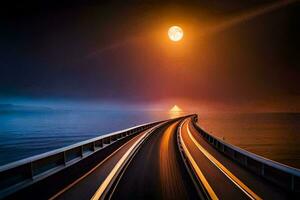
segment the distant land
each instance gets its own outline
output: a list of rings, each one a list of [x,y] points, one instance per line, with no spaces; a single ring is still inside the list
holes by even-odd
[[[0,104],[0,113],[7,112],[24,112],[41,111],[49,111],[53,110],[52,108],[41,106],[33,106],[23,105],[7,104]]]

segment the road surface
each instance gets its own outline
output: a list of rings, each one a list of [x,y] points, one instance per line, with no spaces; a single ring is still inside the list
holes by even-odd
[[[94,200],[101,199],[204,199],[275,199],[294,199],[291,193],[269,182],[257,175],[252,173],[223,155],[204,139],[194,126],[191,117],[185,117],[161,123],[158,125],[140,133],[127,141],[120,144],[119,148],[110,153],[106,158],[100,161],[91,169],[78,178],[65,185],[51,194],[50,199]],[[49,195],[42,195],[42,191],[37,192],[38,196],[33,192],[29,194],[30,199],[49,199]]]
[[[198,194],[183,164],[177,147],[176,138],[176,131],[180,121],[178,121],[152,134],[142,146],[141,148],[129,165],[126,170],[113,193],[112,199],[198,199]]]
[[[204,176],[212,191],[218,199],[288,199],[289,197],[287,192],[278,187],[271,184],[260,177],[246,170],[223,155],[219,152],[206,141],[204,139],[193,126],[191,119],[186,119],[182,124],[180,133],[182,139],[191,155]]]

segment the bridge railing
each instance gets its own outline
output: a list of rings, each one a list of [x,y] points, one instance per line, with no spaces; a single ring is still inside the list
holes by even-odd
[[[157,122],[149,123],[137,126],[123,130],[104,135],[84,141],[65,147],[34,156],[4,165],[0,167],[0,199],[12,193],[30,185],[64,169],[78,162],[102,149],[118,140],[126,137],[140,132],[152,127],[164,121],[159,121]]]
[[[277,162],[263,157],[240,148],[230,144],[219,138],[208,133],[201,128],[197,122],[198,121],[197,116],[194,116],[192,121],[194,126],[205,139],[213,146],[219,151],[228,157],[237,162],[244,167],[251,171],[272,182],[282,187],[291,191],[300,192],[300,170]]]

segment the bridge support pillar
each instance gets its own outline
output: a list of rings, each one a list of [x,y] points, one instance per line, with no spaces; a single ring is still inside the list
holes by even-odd
[[[291,190],[294,191],[295,190],[294,186],[295,188],[295,179],[294,181],[295,177],[296,176],[291,175]]]
[[[248,164],[248,157],[245,157],[244,163],[246,167]]]
[[[96,149],[96,145],[94,141],[92,144],[92,150],[95,151]]]
[[[34,174],[33,173],[33,165],[31,161],[28,166],[28,174],[31,179],[33,179]]]
[[[101,139],[98,143],[99,147],[102,148],[103,146],[103,139]]]
[[[262,164],[261,173],[262,177],[263,176],[265,175],[265,166],[266,165]]]
[[[83,146],[80,147],[81,151],[80,152],[82,158],[83,156],[83,152],[84,154],[83,150]]]
[[[64,150],[63,155],[63,160],[65,166],[67,162],[66,152]]]

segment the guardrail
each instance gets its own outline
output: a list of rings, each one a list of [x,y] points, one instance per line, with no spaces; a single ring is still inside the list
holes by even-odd
[[[123,130],[104,135],[81,142],[65,147],[41,154],[17,161],[0,167],[0,199],[13,193],[32,184],[58,172],[82,160],[104,148],[120,139],[122,139],[128,136],[139,133],[160,123],[165,121],[158,121],[137,126]]]
[[[208,133],[201,128],[197,122],[199,117],[195,116],[192,119],[192,121],[194,126],[205,139],[214,147],[219,151],[228,157],[237,162],[244,167],[277,185],[294,192],[300,192],[300,170],[277,162],[263,157],[240,148],[230,144],[219,138]]]
[[[199,195],[199,199],[212,199],[207,189],[202,181],[200,176],[198,176],[197,171],[194,163],[192,162],[194,161],[189,152],[182,138],[181,131],[182,131],[182,127],[184,120],[182,120],[179,125],[178,125],[176,134],[177,136],[177,145],[183,162],[191,179],[196,190],[198,195]]]

